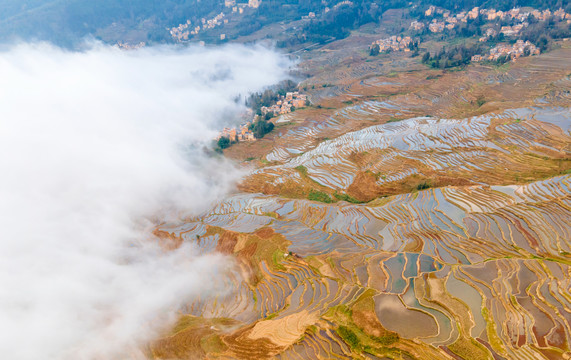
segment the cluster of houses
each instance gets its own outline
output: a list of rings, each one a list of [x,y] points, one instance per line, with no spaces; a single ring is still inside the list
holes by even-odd
[[[487,60],[497,60],[501,57],[505,57],[509,58],[513,61],[516,61],[519,57],[533,55],[539,55],[540,51],[537,47],[528,41],[518,40],[515,44],[511,45],[505,44],[500,44],[495,47],[491,49],[488,55],[476,55],[472,56],[471,61],[476,62]]]
[[[179,24],[178,26],[168,29],[170,34],[175,40],[179,41],[188,40],[188,39],[190,32],[188,29],[191,24],[191,20],[187,20],[187,22],[183,24]]]
[[[247,121],[247,123],[240,125],[238,129],[236,128],[224,128],[218,135],[214,140],[218,140],[222,137],[226,137],[232,141],[242,142],[243,141],[254,141],[256,140],[253,132],[249,128],[251,123]]]
[[[343,1],[342,1],[333,6],[333,10],[335,10],[340,7],[345,5],[349,6],[353,6],[353,2],[349,0],[345,0]],[[326,12],[330,10],[326,9]]]
[[[305,107],[307,99],[307,95],[298,93],[297,91],[295,92],[287,92],[286,95],[276,102],[277,103],[266,108],[265,106],[261,107],[261,111],[262,115],[266,115],[268,113],[272,113],[275,115],[288,113],[292,111],[292,107],[297,108]]]
[[[133,50],[141,48],[145,46],[147,44],[144,42],[140,42],[135,44],[127,43],[120,41],[114,46],[122,50]]]
[[[480,37],[479,40],[481,42],[485,42],[489,39],[497,35],[497,31],[496,30],[492,28],[487,28],[489,29],[486,29],[484,36]]]
[[[416,31],[419,31],[424,29],[425,28],[425,24],[416,20],[415,20],[411,22],[410,27],[412,29]]]
[[[455,23],[451,23],[447,24],[444,22],[433,19],[433,20],[428,26],[429,30],[434,33],[443,32],[445,28],[452,29],[457,25]]]
[[[180,42],[189,40],[189,36],[196,35],[201,31],[203,31],[217,27],[223,24],[227,24],[229,21],[223,11],[211,19],[202,18],[196,26],[192,26],[191,20],[188,20],[184,23],[178,25],[178,26],[168,29],[172,37],[176,40]],[[225,0],[225,7],[232,9],[232,13],[237,13],[242,14],[245,8],[257,8],[261,5],[261,0],[250,0],[246,3],[236,3],[236,0]],[[219,39],[223,40],[226,38],[225,34],[221,34]]]
[[[184,23],[172,28],[168,29],[171,35],[175,40],[180,41],[184,41],[188,40],[190,35],[194,35],[198,34],[201,30],[205,30],[212,29],[223,24],[227,24],[229,19],[225,19],[225,14],[222,12],[211,19],[202,18],[201,23],[192,28],[191,20],[188,20]]]
[[[257,8],[261,5],[261,0],[250,0],[246,3],[236,3],[236,0],[225,0],[225,7],[230,8],[232,8],[232,12],[241,14],[243,13],[245,8],[247,7],[252,8]]]
[[[435,14],[443,15],[441,20],[435,18],[428,24],[428,28],[431,32],[435,33],[442,32],[446,29],[452,30],[463,18],[459,18],[455,16],[450,16],[450,11],[441,8],[437,8],[431,5],[425,12],[425,16],[432,16]],[[416,31],[420,31],[427,27],[425,23],[415,20],[410,23],[410,28]]]
[[[471,19],[481,18],[488,21],[510,19],[521,22],[513,26],[503,26],[501,32],[508,36],[516,36],[524,27],[528,26],[528,19],[530,15],[539,20],[546,20],[550,18],[563,21],[564,20],[571,24],[571,14],[567,13],[561,8],[553,12],[548,9],[542,11],[534,9],[530,11],[523,11],[519,8],[514,8],[508,11],[497,11],[494,9],[486,9],[475,7],[469,11],[464,11],[454,15],[448,10],[432,6],[430,6],[425,12],[426,17],[441,15],[443,18],[434,18],[427,24],[415,20],[411,22],[410,28],[416,31],[421,31],[427,26],[430,31],[434,33],[442,32],[446,29],[450,30],[455,28],[459,22],[466,22]]]
[[[522,22],[526,21],[530,15],[531,15],[537,19],[543,21],[548,19],[552,17],[559,20],[569,20],[568,23],[571,23],[571,14],[567,13],[561,8],[553,12],[548,9],[542,11],[534,9],[530,11],[523,11],[519,8],[514,8],[510,10],[505,12],[501,11],[497,11],[494,9],[481,9],[480,14],[484,16],[488,20],[493,20],[498,19],[502,20],[507,19],[513,19],[518,20]]]
[[[504,34],[506,36],[516,36],[520,33],[523,28],[528,26],[529,24],[526,22],[522,22],[524,23],[514,25],[512,26],[502,26],[500,30],[500,32]]]
[[[315,12],[309,12],[308,15],[304,16],[302,16],[302,19],[306,20],[308,19],[312,19],[316,18],[316,16]]]
[[[272,113],[273,115],[284,114],[291,112],[293,107],[300,108],[306,106],[307,95],[301,94],[297,91],[293,92],[287,92],[286,95],[281,97],[274,105],[267,107],[261,107],[261,112],[264,117],[268,113]],[[227,137],[231,141],[241,142],[246,141],[255,141],[256,139],[253,132],[250,130],[251,122],[247,122],[236,128],[224,128],[215,138],[216,141],[223,137]],[[254,115],[254,122],[259,119],[258,115]]]
[[[397,51],[403,51],[407,52],[410,51],[410,45],[413,41],[410,36],[403,37],[399,36],[391,36],[391,37],[374,41],[371,45],[371,47],[375,45],[379,45],[379,51],[390,51],[388,50]]]

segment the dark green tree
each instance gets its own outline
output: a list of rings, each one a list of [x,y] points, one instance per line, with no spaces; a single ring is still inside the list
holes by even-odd
[[[380,46],[377,44],[373,44],[370,49],[370,56],[377,56],[379,54],[380,50]]]
[[[229,147],[231,144],[231,142],[229,138],[223,136],[219,138],[217,144],[220,149],[224,149]]]

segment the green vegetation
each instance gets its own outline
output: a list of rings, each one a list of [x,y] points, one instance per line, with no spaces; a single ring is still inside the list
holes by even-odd
[[[264,211],[263,216],[265,216],[271,217],[276,219],[280,216],[277,213],[273,212],[265,212]]]
[[[228,348],[217,334],[213,334],[205,337],[200,340],[200,345],[203,350],[207,353],[218,353],[222,352]]]
[[[377,44],[373,44],[370,49],[370,56],[377,56],[380,52],[380,46]]]
[[[278,249],[274,251],[272,255],[272,261],[275,269],[283,270],[284,271],[286,270],[284,266],[280,263],[282,262],[284,258],[284,253],[280,250]]]
[[[388,8],[393,4],[400,3],[399,6],[404,6],[405,2],[401,0],[391,0],[381,3],[376,2],[372,0],[355,0],[350,6],[349,4],[336,7],[332,7],[333,2],[330,6],[332,10],[313,20],[302,28],[302,32],[305,36],[305,40],[322,44],[335,39],[341,39],[346,37],[350,34],[350,30],[370,22],[378,22],[382,16],[384,8]]]
[[[434,80],[439,78],[443,76],[439,74],[436,75],[430,75],[426,77],[426,80]],[[430,58],[430,55],[427,51],[423,57],[423,62],[427,62]]]
[[[356,334],[351,330],[347,327],[342,325],[338,327],[336,331],[343,340],[353,349],[359,349],[360,347],[360,343],[358,338]]]
[[[302,165],[298,165],[300,166],[295,167],[295,171],[296,170],[300,173],[302,177],[307,177],[308,175],[308,171],[306,167]]]
[[[221,12],[229,13],[221,1],[175,0],[158,1],[154,0],[122,1],[112,0],[87,1],[80,0],[16,0],[0,3],[0,37],[46,40],[65,45],[78,44],[87,34],[114,43],[129,31],[148,43],[161,43],[173,41],[167,29],[190,20],[192,24],[199,24],[203,18],[210,18]],[[228,39],[220,40],[216,31],[201,31],[199,35],[191,36],[192,40],[202,40],[219,43],[242,36],[247,36],[269,24],[295,21],[311,12],[316,14],[315,18],[301,23],[298,28],[277,40],[277,47],[291,47],[306,43],[324,43],[346,37],[354,30],[364,25],[380,23],[388,9],[403,9],[402,19],[427,20],[424,12],[430,4],[458,12],[477,6],[505,11],[515,7],[530,6],[539,9],[549,8],[553,10],[562,6],[567,12],[571,12],[571,4],[557,0],[515,0],[508,2],[497,0],[464,0],[460,1],[444,0],[419,0],[412,3],[402,0],[388,0],[380,2],[373,0],[356,0],[336,6],[340,1],[327,0],[321,1],[299,0],[273,0],[262,1],[258,9],[247,8],[241,16],[228,16],[232,22],[222,27]],[[563,22],[554,25],[552,21],[539,22],[531,17],[529,27],[522,32],[525,40],[530,40],[543,49],[550,47],[551,40],[569,37],[569,27]],[[462,37],[467,38],[480,35],[483,22],[480,17],[465,24],[461,23],[454,29],[438,36],[451,38]],[[121,31],[115,32],[108,31],[112,25]],[[394,27],[396,32],[403,32],[404,28]],[[373,47],[371,55],[376,55],[377,48]]]
[[[417,185],[416,189],[418,190],[422,190],[427,189],[431,187],[431,185],[425,181],[425,182],[422,183]]]
[[[484,346],[473,339],[467,339],[464,337],[460,337],[457,341],[450,345],[448,345],[448,349],[459,356],[464,359],[485,360],[492,359],[491,355],[487,349]]]
[[[469,64],[473,55],[480,54],[486,51],[483,46],[479,44],[469,46],[465,45],[461,45],[453,47],[447,50],[444,46],[441,51],[431,56],[429,52],[425,53],[422,58],[422,63],[426,64],[433,68],[439,69],[443,69],[461,66]]]
[[[308,198],[309,200],[322,202],[325,203],[333,203],[333,201],[331,197],[327,193],[320,191],[315,190],[311,189],[309,193]]]
[[[379,336],[371,336],[355,323],[353,317],[356,312],[369,311],[375,306],[372,297],[377,293],[373,290],[369,289],[358,298],[351,306],[345,305],[340,305],[330,308],[324,316],[328,320],[335,322],[338,326],[335,331],[341,338],[344,342],[348,344],[354,354],[368,353],[377,356],[381,356],[401,354],[410,355],[407,352],[395,347],[389,347],[397,343],[401,340],[398,334],[383,330]]]
[[[273,319],[279,315],[279,313],[277,312],[273,312],[275,313],[272,313],[265,317],[265,320],[269,320]]]
[[[254,137],[258,139],[263,138],[266,134],[270,132],[274,129],[274,125],[273,123],[266,120],[258,120],[249,125],[249,130],[254,133]]]
[[[515,0],[507,2],[502,0],[459,0],[461,1],[453,0],[421,0],[419,7],[424,10],[429,4],[449,9],[456,9],[459,11],[464,10],[468,10],[476,6],[487,8],[493,8],[504,11],[509,10],[514,7],[533,7],[538,9],[553,8],[557,8],[561,6],[561,2],[557,0]]]
[[[529,17],[528,21],[530,25],[522,30],[520,38],[525,41],[529,41],[536,45],[538,49],[542,52],[548,51],[553,45],[553,40],[557,40],[565,38],[571,37],[571,27],[564,22],[560,22],[556,23],[552,18],[545,21],[538,21],[532,16]]]
[[[485,98],[482,96],[481,96],[477,98],[476,103],[478,107],[479,107],[483,106],[486,102]]]
[[[371,336],[372,339],[379,344],[383,346],[388,346],[393,344],[399,341],[400,339],[399,335],[396,333],[390,333],[386,335],[379,337]]]
[[[344,193],[338,193],[336,192],[333,194],[335,198],[341,201],[344,201],[352,203],[360,203],[362,202],[349,195]]]
[[[222,136],[218,139],[217,143],[217,147],[220,149],[225,149],[234,143],[227,137],[223,136]]]
[[[198,22],[200,18],[212,13],[221,12],[224,2],[192,0],[168,0],[164,1],[148,0],[128,1],[106,0],[91,1],[77,0],[20,0],[18,1],[3,1],[0,5],[0,38],[5,39],[16,37],[24,39],[33,39],[49,41],[64,46],[72,46],[77,43],[81,43],[86,35],[95,35],[98,31],[114,24],[119,24],[140,33],[146,42],[164,42],[170,40],[170,34],[164,29],[185,22],[188,18],[194,23]]]

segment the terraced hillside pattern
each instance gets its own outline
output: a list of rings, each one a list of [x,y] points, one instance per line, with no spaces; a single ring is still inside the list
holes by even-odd
[[[202,253],[222,252],[232,264],[225,279],[227,291],[188,303],[181,311],[176,325],[147,347],[148,358],[157,359],[497,359],[571,359],[571,49],[562,44],[559,49],[500,67],[471,65],[460,71],[429,70],[412,58],[390,58],[391,64],[379,67],[363,62],[351,67],[334,67],[344,60],[333,45],[323,56],[311,54],[298,65],[313,75],[304,82],[313,105],[276,119],[276,129],[259,142],[235,144],[224,155],[241,162],[248,171],[236,192],[198,216],[159,226],[154,233],[177,246],[183,242],[193,243]],[[333,65],[323,64],[338,56]]]

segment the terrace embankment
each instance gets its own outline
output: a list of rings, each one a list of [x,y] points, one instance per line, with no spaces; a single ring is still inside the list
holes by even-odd
[[[228,292],[189,303],[174,330],[149,346],[150,358],[264,359],[268,358],[301,359],[559,359],[571,358],[571,158],[571,50],[564,48],[501,67],[469,66],[462,71],[426,70],[416,59],[391,57],[390,64],[359,60],[357,47],[347,43],[354,60],[343,59],[341,43],[324,46],[323,52],[301,64],[301,69],[321,69],[304,83],[315,105],[280,118],[275,131],[258,142],[238,144],[224,151],[226,155],[256,165],[240,186],[242,192],[227,198],[202,215],[156,229],[170,249],[188,241],[204,253],[220,251],[235,259],[234,269],[226,279]]]
[[[530,182],[563,173],[569,169],[569,130],[564,124],[570,121],[568,107],[570,99],[571,49],[564,48],[539,56],[526,58],[502,68],[469,65],[464,71],[449,72],[416,69],[380,75],[373,72],[351,82],[354,96],[332,95],[321,108],[309,108],[289,114],[272,135],[258,142],[236,145],[225,153],[237,159],[258,159],[248,164],[255,164],[256,170],[240,186],[241,191],[283,195],[291,197],[307,197],[311,190],[328,193],[331,198],[336,193],[345,193],[358,201],[367,201],[379,196],[410,192],[419,187],[483,183],[494,185]],[[326,74],[318,74],[308,81],[315,81]]]
[[[183,341],[171,335],[159,340],[160,348],[195,348],[197,343],[208,358],[263,358],[276,356],[286,358],[364,358],[368,355],[425,359],[449,358],[480,359],[496,358],[523,359],[530,357],[556,358],[569,351],[571,303],[568,293],[571,276],[571,176],[566,175],[524,185],[500,186],[475,185],[447,187],[388,197],[365,205],[343,203],[330,204],[260,195],[238,195],[222,202],[205,215],[160,230],[198,245],[204,251],[212,251],[223,242],[227,253],[234,256],[246,269],[232,279],[229,294],[200,303],[190,304],[186,311],[190,316],[225,322],[236,327],[215,327],[208,331],[187,329],[191,340]],[[230,247],[227,233],[237,239]],[[265,250],[253,249],[252,243]]]
[[[501,185],[524,183],[562,174],[571,169],[571,136],[564,124],[571,123],[571,112],[568,108],[552,107],[535,107],[510,110],[463,119],[442,119],[430,117],[422,117],[366,127],[361,130],[348,132],[334,139],[322,141],[318,146],[290,158],[286,150],[276,149],[265,158],[284,162],[274,165],[266,166],[254,171],[241,185],[241,190],[295,196],[293,189],[298,188],[298,195],[302,196],[313,190],[328,193],[333,200],[336,193],[343,193],[361,201],[369,201],[377,197],[409,192],[428,187],[476,184]],[[359,110],[371,113],[382,104],[368,102],[361,105]]]

